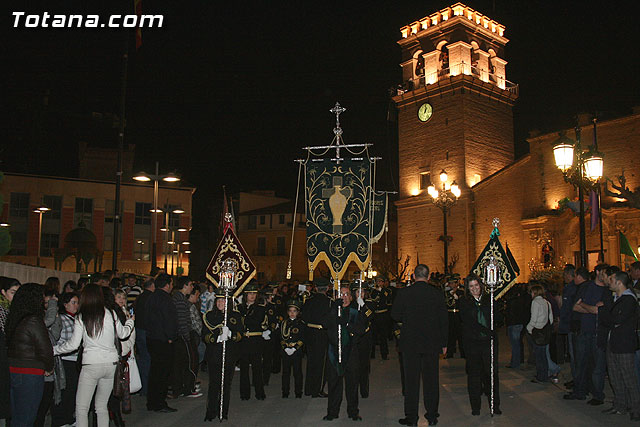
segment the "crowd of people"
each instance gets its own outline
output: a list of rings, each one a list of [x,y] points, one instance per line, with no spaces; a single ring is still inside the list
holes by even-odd
[[[225,294],[210,283],[167,275],[162,270],[152,277],[123,276],[110,272],[63,283],[53,276],[43,284],[21,283],[12,278],[0,277],[0,426],[7,419],[11,427],[43,426],[48,418],[53,426],[88,426],[92,416],[94,426],[125,425],[123,414],[131,412],[131,392],[145,396],[147,411],[163,413],[176,412],[172,399],[203,397],[198,373],[209,372],[208,391],[203,407],[204,421],[228,419],[234,374],[239,371],[240,399],[265,399],[272,374],[281,374],[281,398],[327,397],[326,422],[338,418],[344,396],[349,419],[362,421],[358,400],[369,396],[370,361],[378,350],[382,360],[388,360],[389,344],[395,337],[404,402],[404,418],[398,419],[401,425],[417,425],[421,381],[428,425],[439,423],[439,359],[459,356],[465,358],[468,396],[472,416],[480,415],[483,395],[487,395],[491,414],[501,415],[498,356],[498,327],[505,325],[511,352],[508,370],[536,366],[532,382],[542,386],[560,381],[561,367],[568,362],[565,400],[586,400],[592,406],[603,405],[607,373],[613,392],[613,406],[602,412],[614,415],[629,414],[632,421],[640,421],[640,361],[638,316],[640,288],[640,262],[634,262],[627,273],[617,267],[599,264],[592,270],[565,265],[563,288],[542,280],[514,286],[490,311],[490,296],[480,278],[472,275],[461,280],[455,274],[436,281],[426,265],[416,265],[411,283],[393,286],[380,276],[373,284],[340,282],[339,288],[309,284],[266,285],[253,280],[235,294]],[[118,367],[127,362],[129,375],[122,375]]]

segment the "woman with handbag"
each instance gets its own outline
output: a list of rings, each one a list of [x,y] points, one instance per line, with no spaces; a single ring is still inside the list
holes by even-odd
[[[108,405],[110,420],[113,421],[116,427],[124,427],[125,423],[121,413],[131,413],[131,405],[129,389],[129,377],[127,376],[127,383],[123,389],[124,392],[122,396],[117,397],[113,391],[109,399]],[[128,316],[126,294],[123,290],[119,288],[114,291],[107,287],[103,287],[102,289],[105,300],[105,307],[113,311],[116,315],[118,320],[122,325],[126,324],[127,317]],[[128,367],[129,364],[128,359],[133,350],[135,342],[135,330],[125,339],[121,339],[120,342],[121,347],[120,352],[121,360],[126,361]]]
[[[117,320],[117,316],[113,311],[106,308],[103,293],[100,287],[95,284],[89,284],[84,288],[80,300],[80,310],[74,321],[75,325],[71,338],[65,342],[54,347],[54,354],[67,354],[77,349],[83,342],[82,364],[76,397],[76,419],[77,427],[88,427],[88,413],[92,397],[95,391],[95,406],[98,423],[98,427],[109,427],[109,418],[107,406],[109,397],[114,386],[114,379],[120,359],[119,353],[120,347],[118,338],[127,339],[133,330],[134,320],[130,316],[123,325]]]
[[[526,327],[527,331],[531,336],[534,346],[534,350],[536,362],[536,377],[530,381],[537,383],[544,383],[549,382],[549,366],[547,356],[547,350],[551,336],[551,326],[553,323],[553,315],[551,307],[549,303],[544,297],[544,288],[538,284],[534,284],[530,289],[532,299],[531,306],[531,317]]]

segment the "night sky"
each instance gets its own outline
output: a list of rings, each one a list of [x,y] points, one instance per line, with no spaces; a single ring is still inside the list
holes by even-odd
[[[399,28],[455,2],[447,1],[240,2],[211,0],[171,1],[142,1],[143,13],[164,14],[164,28],[143,30],[143,46],[136,52],[131,31],[99,29],[12,29],[11,11],[96,13],[132,13],[133,1],[10,2],[5,17],[6,39],[3,43],[5,130],[7,136],[0,150],[1,170],[32,173],[76,176],[78,140],[104,146],[117,146],[116,134],[108,120],[91,119],[91,112],[119,113],[121,60],[125,37],[130,43],[125,142],[136,144],[136,169],[151,170],[155,159],[160,161],[162,171],[177,170],[189,184],[199,187],[194,198],[195,222],[206,223],[207,206],[220,198],[222,183],[230,190],[273,189],[283,196],[294,196],[297,170],[293,160],[302,156],[301,146],[331,143],[334,117],[327,111],[338,101],[349,110],[341,116],[345,143],[375,143],[374,153],[383,157],[378,178],[388,189],[395,189],[398,133],[389,118],[389,88],[401,82]],[[527,153],[525,139],[532,128],[547,131],[572,126],[577,112],[597,112],[602,119],[630,113],[631,106],[640,105],[640,41],[639,8],[634,1],[600,2],[508,0],[468,1],[464,3],[506,26],[507,79],[520,84],[520,97],[514,109],[516,156]]]

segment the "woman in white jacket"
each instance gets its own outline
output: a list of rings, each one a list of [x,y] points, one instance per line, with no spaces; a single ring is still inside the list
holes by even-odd
[[[76,397],[76,419],[77,427],[87,427],[89,406],[95,390],[95,406],[98,422],[98,427],[109,427],[109,418],[107,405],[112,389],[114,380],[115,366],[118,360],[118,355],[115,345],[116,336],[121,339],[125,339],[133,332],[134,322],[133,318],[128,318],[124,326],[119,322],[115,313],[105,308],[103,293],[100,287],[95,284],[89,284],[84,288],[80,300],[80,311],[76,317],[73,334],[69,340],[54,347],[54,355],[70,353],[75,350],[83,343],[82,364]]]
[[[532,334],[534,328],[541,329],[548,323],[553,324],[553,314],[549,302],[544,299],[544,288],[540,285],[536,284],[531,287],[530,291],[532,299],[531,308],[531,317],[529,322],[526,327],[528,333]],[[534,343],[534,350],[536,362],[536,377],[530,381],[537,383],[545,383],[549,381],[549,369],[546,351],[546,345],[538,345]]]

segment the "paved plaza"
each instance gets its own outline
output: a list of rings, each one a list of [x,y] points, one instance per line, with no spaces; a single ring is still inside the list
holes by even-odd
[[[597,407],[588,406],[584,401],[566,401],[561,398],[565,391],[560,385],[569,378],[561,376],[560,384],[543,386],[529,382],[534,374],[534,369],[516,370],[501,368],[500,381],[503,415],[490,417],[488,407],[484,399],[480,417],[472,417],[466,390],[466,378],[463,358],[440,360],[440,375],[441,389],[439,426],[481,426],[485,425],[508,426],[611,426],[638,425],[629,421],[628,415],[620,416],[602,415],[601,410],[611,406],[612,393],[607,383],[605,404]],[[271,376],[270,385],[266,387],[267,398],[263,401],[256,400],[253,395],[249,401],[241,401],[239,395],[239,376],[237,371],[234,378],[229,420],[223,424],[230,427],[269,426],[399,426],[398,419],[404,417],[397,353],[392,351],[389,360],[383,361],[378,358],[372,361],[370,398],[360,400],[360,413],[364,421],[357,423],[346,416],[346,400],[342,404],[340,418],[331,422],[323,421],[322,417],[326,414],[327,399],[306,397],[281,399],[280,374]],[[182,398],[168,402],[179,411],[172,414],[160,414],[146,411],[144,397],[132,396],[133,413],[124,417],[129,427],[185,427],[203,424],[206,404],[207,374],[200,373],[205,396],[196,399]],[[502,330],[500,366],[504,367],[508,362],[508,345],[506,336]],[[418,425],[427,426],[426,420],[422,417]],[[566,363],[563,367],[563,373],[567,373],[570,367]],[[421,403],[420,414],[425,414]],[[212,425],[220,424],[215,420]]]

